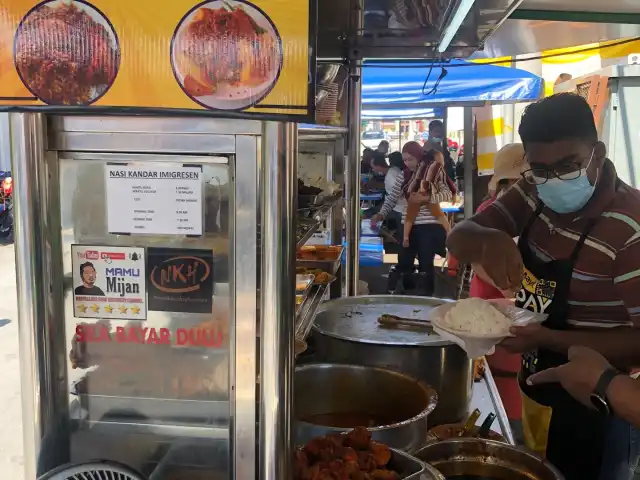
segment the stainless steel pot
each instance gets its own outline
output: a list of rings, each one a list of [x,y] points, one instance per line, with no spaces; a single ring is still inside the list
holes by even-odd
[[[467,475],[482,478],[489,478],[499,480],[564,480],[562,474],[548,462],[521,448],[490,440],[473,438],[457,438],[443,441],[429,445],[418,451],[415,455],[421,460],[428,463],[437,469],[447,478]]]
[[[381,314],[390,314],[405,318],[426,319],[430,309],[449,300],[424,297],[398,296],[383,295],[342,298],[325,303],[316,317],[313,329],[316,346],[316,362],[364,365],[386,368],[407,374],[436,388],[439,398],[438,406],[430,418],[431,425],[460,422],[466,416],[472,393],[473,371],[472,362],[461,348],[432,332],[415,329],[383,327],[377,323]]]
[[[331,433],[346,432],[370,419],[377,419],[381,425],[370,428],[373,439],[403,451],[412,452],[426,444],[428,427],[426,418],[434,409],[437,403],[437,394],[435,390],[403,374],[379,368],[336,364],[312,364],[296,368],[294,384],[294,407],[296,442],[300,446],[315,437]]]

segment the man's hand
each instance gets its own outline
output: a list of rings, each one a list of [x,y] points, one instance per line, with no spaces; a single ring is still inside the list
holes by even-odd
[[[585,347],[579,346],[574,346],[569,349],[568,354],[569,362],[561,366],[544,370],[529,377],[526,382],[530,385],[536,385],[548,383],[560,383],[563,388],[573,397],[588,407],[592,406],[589,398],[602,374],[610,365],[606,359],[602,355],[595,351]]]
[[[490,233],[483,235],[482,259],[479,263],[486,274],[498,289],[507,291],[520,290],[523,268],[523,261],[517,246],[511,237],[499,230],[489,230]]]
[[[378,223],[380,223],[384,218],[382,214],[378,213],[374,215],[373,215],[370,220],[370,224],[371,228],[377,228]]]
[[[548,329],[539,324],[532,324],[524,326],[515,326],[510,329],[510,333],[515,336],[511,337],[505,338],[499,345],[511,353],[522,353],[531,351],[541,346],[544,336],[550,333]]]

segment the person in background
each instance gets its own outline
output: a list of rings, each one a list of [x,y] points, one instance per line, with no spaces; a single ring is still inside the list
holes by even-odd
[[[386,158],[384,154],[374,150],[371,161],[372,177],[367,183],[367,191],[381,191],[385,189],[385,179],[389,166]]]
[[[453,182],[447,175],[444,170],[444,157],[441,152],[434,150],[430,150],[423,155],[414,174],[405,187],[404,195],[408,202],[404,228],[403,247],[408,247],[410,235],[421,204],[426,204],[432,214],[444,228],[447,234],[451,231],[451,226],[448,219],[440,207],[439,203],[434,203],[431,199],[439,189],[439,183],[447,183],[454,197],[456,190]]]
[[[418,257],[420,274],[418,283],[422,294],[429,296],[433,295],[435,284],[433,262],[436,254],[445,255],[445,246],[446,232],[437,218],[433,216],[426,204],[422,203],[419,208],[409,239],[409,246],[401,250],[396,271],[393,278],[389,277],[389,285],[395,285],[400,278],[413,273],[415,258]],[[377,223],[385,218],[396,206],[400,198],[404,197],[408,187],[416,173],[420,161],[425,155],[423,147],[415,141],[410,141],[405,144],[402,150],[405,167],[404,171],[397,176],[391,192],[386,198],[380,212],[372,217],[371,224],[374,228]],[[453,196],[448,182],[438,182],[431,196],[430,201],[436,203],[450,200]],[[406,207],[402,214],[404,223],[406,220]]]
[[[401,152],[396,151],[389,155],[389,165],[385,177],[385,196],[391,195],[393,188],[398,176],[402,173],[405,167],[404,161]],[[387,216],[388,229],[396,231],[394,237],[399,247],[402,245],[403,237],[403,227],[402,214],[406,206],[406,200],[403,198],[399,198],[396,204]]]
[[[371,163],[373,158],[374,152],[371,148],[364,148],[361,158],[361,174],[369,174],[372,172]]]
[[[516,422],[522,418],[522,403],[517,379],[517,375],[520,369],[521,358],[519,354],[510,353],[500,346],[496,346],[495,353],[487,357],[487,361],[494,377],[501,398],[509,419]],[[524,147],[519,143],[507,144],[495,154],[494,161],[494,173],[489,183],[489,198],[479,206],[476,213],[484,211],[498,198],[505,194],[507,190],[521,178],[521,173],[526,166]],[[504,298],[503,292],[496,288],[479,266],[473,273],[470,284],[469,296],[484,299],[499,299]]]
[[[386,140],[382,140],[379,144],[376,150],[376,151],[382,153],[385,157],[388,153],[390,148],[389,142]]]
[[[425,142],[424,149],[427,151],[434,149],[443,153],[444,157],[444,168],[449,178],[454,182],[456,178],[455,165],[448,149],[447,141],[445,137],[444,125],[442,121],[438,120],[434,120],[429,123],[428,132],[429,136],[427,141]]]
[[[584,406],[556,384],[531,385],[528,379],[538,372],[567,364],[569,348],[579,345],[594,349],[627,374],[637,365],[640,337],[640,193],[617,177],[613,162],[608,159],[605,145],[600,141],[592,111],[586,100],[576,94],[564,93],[548,97],[528,106],[520,122],[519,134],[525,149],[527,164],[523,178],[483,211],[458,224],[448,237],[448,248],[462,264],[479,264],[498,289],[516,291],[516,306],[548,315],[545,323],[511,328],[512,335],[500,344],[513,353],[523,353],[519,384],[522,391],[524,440],[527,447],[546,457],[569,480],[631,480],[640,455],[638,432],[625,422]]]

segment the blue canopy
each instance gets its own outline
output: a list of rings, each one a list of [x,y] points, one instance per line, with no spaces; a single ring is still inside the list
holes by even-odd
[[[427,63],[365,62],[363,69],[362,102],[362,118],[419,118],[416,111],[421,110],[426,114],[436,106],[463,106],[467,104],[481,104],[485,102],[506,103],[535,100],[541,97],[544,83],[542,78],[523,70],[493,65],[477,64],[460,60],[453,60],[431,66]],[[436,83],[445,69],[446,73],[434,90]],[[432,113],[426,117],[438,116]],[[371,115],[376,110],[376,116]]]

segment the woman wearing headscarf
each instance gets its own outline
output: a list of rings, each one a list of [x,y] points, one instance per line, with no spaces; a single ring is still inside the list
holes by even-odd
[[[379,214],[375,215],[372,219],[373,226],[387,216],[393,209],[401,198],[407,198],[415,204],[419,204],[408,238],[408,246],[403,248],[400,253],[394,279],[390,279],[390,285],[394,285],[404,275],[413,273],[414,262],[417,255],[419,262],[420,279],[422,294],[429,296],[434,294],[434,275],[433,262],[436,254],[444,255],[445,249],[446,230],[430,209],[426,200],[428,196],[412,192],[412,187],[421,182],[420,175],[425,176],[429,169],[427,154],[421,145],[414,141],[410,141],[404,145],[402,152],[405,168],[397,177],[390,194],[386,198]],[[447,181],[437,177],[431,187],[428,200],[430,204],[438,204],[452,199],[452,191]],[[407,211],[406,207],[402,214],[402,222],[406,223]],[[432,155],[432,163],[436,155]]]

